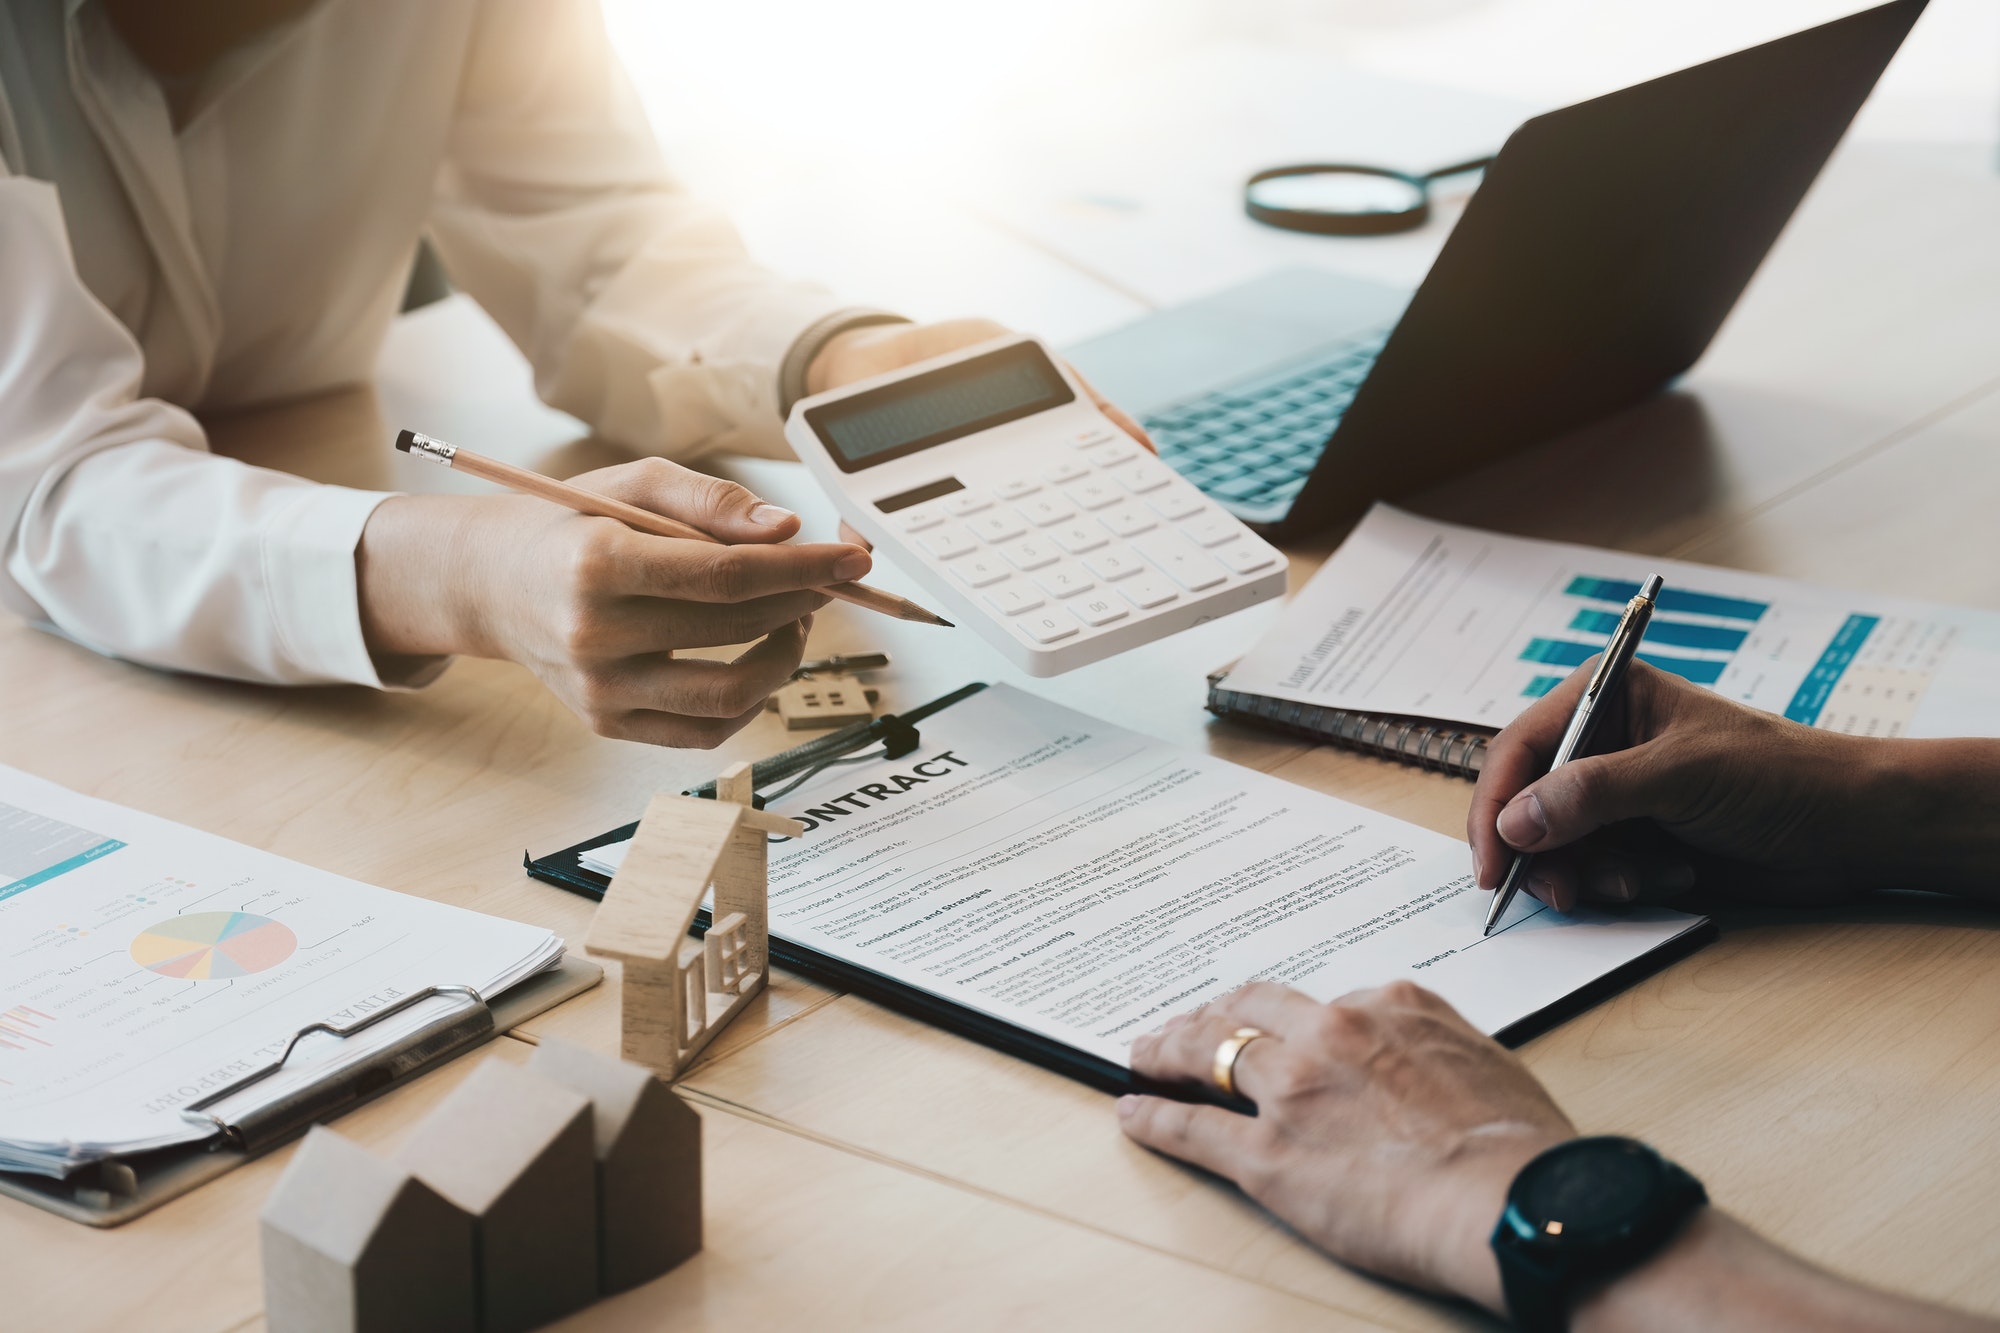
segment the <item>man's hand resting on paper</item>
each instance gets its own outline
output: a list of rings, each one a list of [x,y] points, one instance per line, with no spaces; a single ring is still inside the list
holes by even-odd
[[[1119,1098],[1120,1128],[1139,1143],[1230,1180],[1326,1253],[1354,1267],[1506,1314],[1498,1267],[1489,1243],[1514,1175],[1537,1153],[1577,1133],[1568,1119],[1519,1059],[1467,1023],[1441,998],[1405,981],[1324,1003],[1273,983],[1253,983],[1133,1043],[1134,1071],[1168,1083],[1207,1084],[1219,1043],[1244,1026],[1271,1034],[1243,1046],[1233,1071],[1238,1090],[1257,1105],[1256,1116],[1144,1095]],[[1703,1207],[1661,1250],[1621,1277],[1580,1295],[1569,1325],[1579,1333],[1618,1331],[1850,1330],[1869,1333],[1993,1329],[1986,1321],[1856,1286],[1781,1251],[1715,1207]]]
[[[1328,1254],[1363,1269],[1428,1290],[1454,1293],[1501,1310],[1498,1270],[1486,1244],[1514,1175],[1535,1155],[1577,1131],[1517,1058],[1470,1026],[1440,998],[1406,981],[1323,1004],[1282,985],[1255,982],[1134,1041],[1132,1069],[1168,1083],[1207,1084],[1216,1048],[1238,1028],[1254,1026],[1270,1034],[1243,1047],[1233,1071],[1238,1091],[1258,1106],[1258,1116],[1154,1097],[1124,1096],[1118,1106],[1122,1129],[1136,1141],[1229,1179]]]
[[[2000,897],[2000,742],[1985,740],[1896,740],[1837,735],[1748,708],[1637,660],[1597,731],[1589,755],[1550,773],[1546,769],[1594,664],[1593,660],[1533,705],[1491,743],[1466,823],[1480,887],[1497,888],[1517,850],[1536,853],[1525,888],[1535,897],[1565,912],[1582,899],[1612,902],[1668,900],[1697,889],[1706,896],[1803,904],[1831,902],[1881,887],[1931,888]]]

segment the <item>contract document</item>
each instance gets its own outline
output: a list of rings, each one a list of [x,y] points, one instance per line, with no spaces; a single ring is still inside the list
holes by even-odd
[[[1650,572],[1663,574],[1666,585],[1637,656],[1733,700],[1821,729],[1880,736],[2000,735],[2000,615],[1836,590],[1779,578],[1594,548],[1511,537],[1429,520],[1378,504],[1287,607],[1284,617],[1227,675],[1229,691],[1333,709],[1501,728],[1606,645],[1624,604]]]
[[[1296,986],[1322,1000],[1405,977],[1439,992],[1486,1032],[1499,1033],[1705,925],[1704,919],[1656,907],[1560,916],[1524,898],[1493,937],[1480,938],[1488,896],[1474,887],[1466,844],[1234,764],[1158,742],[1003,685],[991,687],[925,720],[916,753],[831,767],[769,807],[806,825],[803,835],[770,847],[771,933],[1122,1067],[1133,1037],[1259,977]],[[602,874],[616,871],[622,844],[594,849],[585,863]]]

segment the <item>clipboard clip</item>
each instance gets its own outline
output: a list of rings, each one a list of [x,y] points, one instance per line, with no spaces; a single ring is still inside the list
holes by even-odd
[[[777,799],[831,766],[880,758],[897,759],[915,751],[922,742],[915,722],[897,714],[885,714],[866,722],[858,723],[752,763],[753,807],[762,810],[769,799]],[[681,793],[693,797],[714,800],[717,788],[713,781]],[[783,782],[788,784],[768,794],[761,789]],[[881,750],[859,753],[880,742]]]
[[[214,1126],[227,1146],[254,1153],[375,1094],[388,1085],[493,1035],[496,1020],[484,997],[469,985],[443,984],[426,987],[350,1023],[315,1022],[295,1031],[276,1060],[181,1108],[180,1115],[191,1122]],[[229,1120],[207,1112],[212,1107],[280,1072],[303,1039],[316,1034],[348,1038],[432,998],[455,995],[470,1001],[470,1007],[456,1008],[421,1026],[362,1063],[325,1080],[316,1081]]]

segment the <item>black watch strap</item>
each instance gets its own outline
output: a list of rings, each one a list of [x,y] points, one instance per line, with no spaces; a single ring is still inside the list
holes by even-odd
[[[1566,1333],[1569,1323],[1571,1292],[1561,1273],[1539,1264],[1526,1252],[1508,1247],[1496,1247],[1507,1311],[1513,1324],[1524,1333]]]

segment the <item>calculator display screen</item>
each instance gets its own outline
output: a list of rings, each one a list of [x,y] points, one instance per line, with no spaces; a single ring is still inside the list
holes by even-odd
[[[805,419],[845,473],[857,471],[1074,401],[1074,392],[1036,344],[1025,342],[807,410]]]

